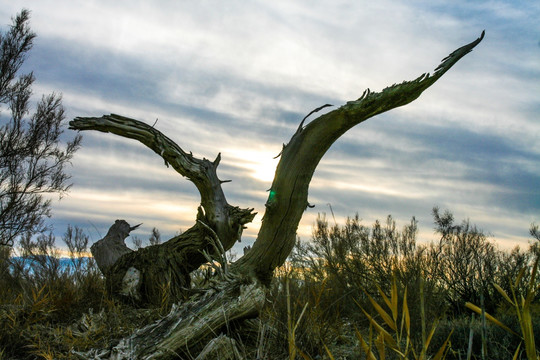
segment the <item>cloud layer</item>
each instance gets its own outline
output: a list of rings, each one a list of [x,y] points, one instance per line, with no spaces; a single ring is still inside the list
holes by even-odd
[[[367,86],[376,92],[387,86],[433,70],[450,51],[477,38],[484,28],[487,32],[483,42],[414,103],[366,121],[339,139],[319,165],[310,189],[310,202],[317,206],[307,211],[299,228],[299,235],[307,240],[318,212],[328,212],[330,203],[338,222],[357,211],[368,224],[391,213],[403,226],[413,215],[419,219],[423,240],[433,239],[430,211],[435,204],[453,211],[457,219],[467,218],[492,234],[503,247],[526,245],[529,223],[540,221],[540,97],[540,24],[540,4],[524,1],[412,1],[407,3],[387,1],[319,1],[185,2],[29,1],[15,0],[0,9],[0,18],[5,25],[22,7],[32,10],[31,26],[39,35],[25,67],[36,74],[35,94],[62,92],[68,118],[117,113],[152,123],[186,150],[211,159],[221,152],[220,178],[234,180],[224,187],[230,203],[244,207],[255,207],[260,214],[245,234],[245,244],[255,239],[275,164],[273,160],[305,115],[323,103],[341,104],[359,97]],[[192,225],[199,198],[193,185],[164,166],[160,158],[138,143],[111,135],[86,133],[82,148],[73,160],[73,187],[69,196],[54,205],[54,222],[60,234],[67,223],[84,227],[96,241],[117,217],[132,223],[145,222],[137,233],[145,237],[155,225],[167,236]]]

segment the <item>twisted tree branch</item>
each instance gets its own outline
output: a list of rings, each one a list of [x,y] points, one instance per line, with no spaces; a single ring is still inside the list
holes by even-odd
[[[213,162],[205,158],[201,160],[186,152],[173,141],[152,126],[140,121],[118,115],[113,114],[100,117],[78,117],[69,123],[71,130],[95,130],[133,139],[141,142],[163,158],[167,166],[171,165],[179,174],[186,177],[196,185],[201,197],[201,205],[204,210],[205,222],[214,228],[223,243],[223,247],[228,251],[239,238],[243,225],[250,222],[255,215],[252,209],[239,209],[228,204],[221,186],[224,181],[218,180],[217,169],[221,159],[220,153]],[[232,227],[230,223],[235,223]]]
[[[308,205],[308,187],[314,172],[320,160],[334,142],[352,127],[376,115],[409,103],[418,98],[422,92],[432,85],[458,61],[482,41],[485,33],[482,32],[481,36],[474,41],[454,51],[441,62],[432,75],[428,73],[420,75],[417,79],[390,86],[378,93],[367,89],[358,100],[349,102],[337,109],[321,116],[304,126],[304,119],[288,144],[283,149],[266,205],[266,209],[257,239],[251,250],[234,264],[233,268],[250,269],[260,280],[267,281],[275,268],[283,263],[294,246],[297,228],[303,213]]]

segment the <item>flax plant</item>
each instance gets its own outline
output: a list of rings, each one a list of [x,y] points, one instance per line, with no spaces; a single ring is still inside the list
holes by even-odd
[[[380,295],[384,302],[383,306],[374,299],[366,292],[365,292],[380,319],[378,320],[358,304],[361,309],[370,322],[370,333],[367,339],[357,330],[355,331],[360,343],[362,351],[365,353],[368,360],[382,360],[386,359],[386,348],[398,355],[398,359],[408,359],[425,360],[429,358],[435,360],[439,360],[444,359],[449,348],[451,333],[447,338],[443,344],[432,358],[427,355],[427,350],[435,332],[437,327],[437,322],[434,323],[426,337],[422,341],[422,347],[420,351],[416,351],[411,339],[411,322],[408,304],[407,303],[407,289],[406,287],[402,298],[401,315],[399,312],[399,298],[395,276],[394,276],[391,289],[390,298],[385,294],[380,287],[377,287]],[[421,325],[425,329],[425,323]],[[375,347],[378,358],[375,354]],[[426,322],[423,318],[421,322]]]
[[[519,285],[525,274],[526,267],[522,268],[514,282],[510,285],[511,297],[498,284],[494,284],[495,288],[514,309],[517,315],[520,326],[521,334],[518,334],[509,328],[496,318],[485,312],[486,319],[509,332],[521,337],[528,360],[539,360],[540,356],[536,349],[532,322],[531,307],[533,301],[540,288],[536,283],[537,270],[540,257],[537,257],[533,265],[531,275],[527,287],[525,296],[518,294]],[[483,310],[479,307],[471,303],[467,302],[466,307],[477,313],[481,314]],[[521,343],[516,350],[513,358],[518,359]]]

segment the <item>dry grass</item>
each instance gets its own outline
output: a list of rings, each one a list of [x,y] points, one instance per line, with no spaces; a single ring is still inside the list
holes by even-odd
[[[457,293],[452,291],[430,271],[429,248],[414,246],[413,224],[401,234],[396,231],[390,222],[385,231],[379,225],[374,232],[351,222],[349,228],[319,229],[320,242],[319,253],[308,252],[300,243],[287,266],[277,270],[269,292],[266,305],[259,318],[230,325],[223,331],[236,341],[244,359],[305,359],[481,359],[484,347],[484,357],[491,359],[537,359],[538,338],[533,335],[540,333],[540,282],[537,275],[538,260],[532,261],[539,247],[534,244],[528,252],[515,251],[506,255],[497,255],[493,277],[498,285],[488,284],[491,290],[484,293],[491,298],[494,311],[487,311],[470,304],[469,309],[484,315],[488,322],[483,325],[481,316],[471,319],[471,312],[463,305],[459,313],[446,303],[455,302]],[[154,309],[135,309],[110,298],[106,293],[104,280],[92,262],[73,271],[65,271],[53,260],[36,257],[42,261],[31,272],[11,257],[9,249],[1,248],[0,256],[0,359],[76,359],[76,352],[84,352],[92,348],[111,348],[124,336],[164,315],[171,306],[168,286],[162,288],[161,307]],[[201,284],[210,275],[199,272]],[[520,264],[521,271],[515,272],[513,264]],[[365,257],[367,248],[377,252]],[[395,245],[399,252],[385,251]]]

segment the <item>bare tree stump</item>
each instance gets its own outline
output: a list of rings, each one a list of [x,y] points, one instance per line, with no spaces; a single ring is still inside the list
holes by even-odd
[[[134,251],[126,246],[124,241],[131,231],[135,230],[141,224],[132,227],[124,220],[116,220],[114,224],[109,228],[108,232],[104,238],[94,243],[90,249],[98,267],[102,273],[106,276],[111,268],[121,256]]]

